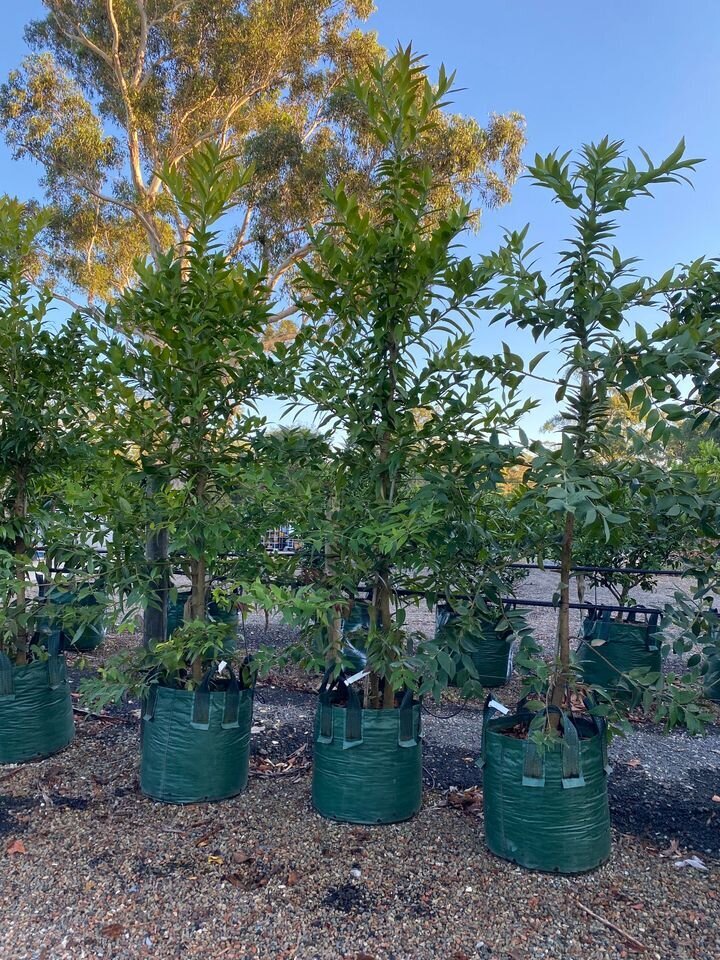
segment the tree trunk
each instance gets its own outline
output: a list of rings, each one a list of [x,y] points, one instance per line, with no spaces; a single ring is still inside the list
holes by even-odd
[[[341,638],[341,615],[338,607],[333,607],[328,625],[328,665],[335,665],[340,660],[342,647]],[[328,581],[332,580],[335,574],[335,561],[337,557],[337,551],[335,545],[330,542],[325,543],[325,574]],[[330,498],[327,510],[328,521],[332,519],[333,510],[335,505],[334,498]]]
[[[204,552],[204,542],[201,534],[195,545],[197,557],[191,560],[191,579],[190,620],[206,621],[206,600],[207,580],[206,560]],[[207,481],[207,475],[201,471],[196,478],[195,495],[197,506],[202,507]],[[202,660],[199,656],[192,661],[192,675],[194,680],[198,681],[202,679],[203,669]]]
[[[570,677],[570,626],[569,622],[570,586],[572,572],[575,514],[568,512],[566,516],[561,548],[560,577],[561,575],[556,657],[557,662],[550,692],[551,702],[554,706],[562,707]],[[575,447],[575,462],[583,461],[585,454],[588,430],[594,399],[593,383],[588,371],[584,369],[581,375],[579,402]],[[551,720],[552,726],[557,726],[557,716],[553,716]]]
[[[145,552],[148,571],[152,577],[149,587],[150,601],[145,607],[143,629],[143,644],[147,649],[154,643],[165,639],[167,632],[168,597],[170,584],[168,556],[168,530],[148,523],[146,534],[146,543]],[[147,478],[145,493],[147,499],[152,500],[159,489],[157,478]]]
[[[190,604],[190,620],[206,621],[206,563],[204,557],[191,562],[191,574],[192,580]],[[195,657],[192,662],[192,679],[199,682],[203,675],[203,666],[201,657]]]
[[[562,707],[569,678],[570,656],[570,625],[569,621],[570,607],[570,588],[575,518],[574,514],[567,513],[561,547],[560,600],[558,619],[557,648],[556,653],[559,663],[555,674],[551,696],[551,703],[556,706]]]
[[[18,666],[28,664],[28,631],[26,625],[22,622],[26,611],[26,579],[27,573],[25,568],[27,549],[24,531],[27,514],[27,477],[21,469],[16,471],[16,492],[13,510],[13,514],[20,528],[16,534],[14,549],[16,561],[15,569],[16,585],[16,604],[17,626],[15,661]]]
[[[377,599],[383,633],[388,637],[391,633],[393,626],[391,607],[390,570],[388,566],[382,568],[378,575],[378,584]],[[387,709],[394,707],[394,692],[387,676],[384,685],[382,708]]]

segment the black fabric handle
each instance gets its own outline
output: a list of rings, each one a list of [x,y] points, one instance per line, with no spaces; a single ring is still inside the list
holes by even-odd
[[[194,692],[191,725],[203,728],[209,727],[210,705],[210,683],[216,672],[214,664],[205,674],[198,688]],[[233,725],[237,722],[239,709],[239,683],[231,667],[228,664],[227,669],[230,675],[230,679],[225,694],[225,704],[223,720],[223,725]]]
[[[352,746],[358,743],[362,742],[362,709],[359,698],[352,686],[346,686],[348,697],[345,713],[345,726],[344,747]]]

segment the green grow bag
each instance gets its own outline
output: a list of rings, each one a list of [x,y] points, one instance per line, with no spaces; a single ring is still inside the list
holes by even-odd
[[[163,802],[183,804],[224,799],[235,796],[244,790],[248,782],[250,735],[253,707],[253,690],[240,689],[234,674],[227,689],[219,691],[209,690],[209,673],[195,692],[155,685],[144,702],[141,723],[141,762],[140,783],[142,794]]]
[[[706,698],[720,703],[720,653],[715,653],[706,657],[707,670],[703,676],[703,694]]]
[[[406,694],[400,707],[391,709],[364,709],[350,686],[346,707],[333,702],[335,695],[321,690],[315,725],[312,794],[313,806],[324,817],[345,822],[372,824],[401,822],[414,816],[420,808],[422,799],[422,781],[421,706]]]
[[[460,643],[464,654],[470,658],[478,675],[478,681],[482,686],[491,688],[506,685],[512,674],[512,634],[497,632],[492,625],[478,622],[472,631],[465,630],[461,631],[458,615],[446,606],[438,606],[436,613],[436,625],[435,636],[438,641],[447,633],[454,636],[455,644]],[[458,670],[463,668],[462,655],[452,654]],[[457,681],[455,677],[449,685],[457,687]]]
[[[232,629],[228,631],[228,638],[223,649],[229,652],[236,650],[237,639],[238,609],[228,610],[220,607],[214,600],[209,600],[207,608],[208,615],[213,621],[226,624]],[[167,622],[167,630],[166,637],[169,639],[174,631],[183,625],[185,621],[185,606],[190,597],[190,591],[182,591],[177,593],[177,598],[175,602],[168,601]]]
[[[628,692],[622,676],[638,668],[660,673],[662,668],[662,652],[657,638],[658,614],[652,614],[646,623],[635,623],[632,612],[627,621],[620,622],[611,619],[610,610],[593,609],[583,623],[583,636],[575,657],[585,683],[598,685],[618,694]]]
[[[706,645],[704,654],[706,668],[702,678],[703,684],[703,695],[709,700],[720,702],[720,613],[714,608],[711,612],[711,620],[709,634],[705,641]]]
[[[64,644],[66,648],[80,652],[88,652],[98,648],[105,638],[106,630],[104,618],[106,605],[101,603],[94,593],[88,594],[79,599],[77,594],[73,591],[58,589],[52,589],[47,596],[48,603],[69,607],[90,608],[97,608],[97,616],[93,616],[92,620],[85,621],[84,617],[77,617],[77,624],[72,623],[74,618],[65,616],[57,621],[56,625],[61,631]]]
[[[357,671],[364,669],[367,662],[366,644],[370,623],[368,604],[362,601],[355,601],[347,618],[343,619],[341,627],[343,639],[342,657]]]
[[[49,756],[63,749],[72,741],[74,734],[73,711],[64,658],[58,652],[59,644],[57,640],[51,645],[52,655],[46,661],[37,661],[25,666],[14,666],[6,655],[0,653],[0,764],[24,762]]]
[[[509,736],[505,733],[518,724],[544,723],[545,711],[538,715],[526,713],[490,719],[490,711],[486,706],[482,732],[482,753],[485,832],[488,847],[496,855],[530,869],[563,873],[578,873],[594,869],[610,858],[611,838],[607,786],[607,744],[603,722],[596,718],[569,718],[563,713],[563,736],[541,751],[531,740]]]

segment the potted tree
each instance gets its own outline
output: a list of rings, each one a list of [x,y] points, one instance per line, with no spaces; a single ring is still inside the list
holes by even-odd
[[[443,598],[436,606],[436,640],[440,647],[457,647],[453,654],[457,670],[451,684],[471,693],[473,684],[486,688],[502,687],[511,677],[513,665],[513,653],[518,641],[525,651],[533,642],[524,617],[513,601],[516,586],[527,575],[524,570],[512,567],[513,563],[524,558],[524,531],[516,515],[512,513],[507,495],[499,490],[479,492],[476,503],[477,523],[471,526],[453,523],[448,528],[443,544],[438,544],[438,583],[444,583]],[[472,594],[457,599],[459,581],[472,586]]]
[[[484,375],[486,361],[470,353],[470,325],[481,280],[469,259],[457,253],[458,238],[473,220],[469,204],[451,195],[423,157],[423,142],[437,122],[453,80],[441,68],[436,84],[431,83],[419,58],[407,49],[371,66],[367,80],[354,80],[350,90],[364,114],[371,138],[382,146],[370,196],[354,197],[343,184],[328,192],[333,214],[325,226],[311,234],[312,257],[300,266],[300,304],[307,320],[295,347],[296,393],[316,408],[320,425],[334,432],[327,465],[330,496],[296,521],[302,541],[326,559],[324,571],[289,597],[254,584],[254,596],[266,605],[288,605],[294,618],[321,630],[326,641],[322,654],[307,661],[326,669],[314,734],[313,804],[321,815],[349,822],[388,823],[413,817],[421,804],[420,696],[442,690],[457,669],[451,656],[436,644],[412,650],[416,638],[406,629],[400,587],[434,598],[438,588],[438,559],[450,522],[477,524],[476,492],[493,489],[513,451],[501,435],[513,423],[513,389],[502,403]],[[339,621],[359,594],[367,601],[366,667],[356,676],[344,675]]]
[[[663,415],[676,425],[675,456],[688,467],[683,479],[687,487],[697,482],[708,508],[704,538],[692,544],[687,556],[687,570],[697,579],[697,588],[692,598],[677,596],[676,625],[683,629],[689,647],[700,645],[703,652],[691,654],[688,665],[701,671],[703,694],[710,700],[720,701],[720,616],[715,605],[720,586],[716,550],[717,527],[718,481],[720,477],[720,380],[718,362],[720,355],[720,273],[714,260],[698,260],[684,268],[684,283],[669,294],[670,319],[656,330],[644,352],[636,351],[634,359],[640,372],[652,383]]]
[[[63,484],[63,477],[87,452],[87,402],[92,400],[96,384],[89,369],[89,352],[81,326],[73,320],[51,327],[48,314],[53,298],[48,290],[35,291],[31,281],[38,254],[38,237],[48,218],[9,197],[0,200],[0,495],[2,499],[2,520],[0,530],[0,572],[4,599],[0,619],[0,763],[15,763],[52,754],[68,745],[74,733],[72,708],[59,630],[54,629],[37,586],[39,577],[47,581],[50,565],[35,552],[42,544],[51,554],[56,532],[56,519],[48,504]]]
[[[107,311],[108,326],[127,332],[126,338],[112,337],[106,347],[108,370],[115,376],[116,394],[111,413],[117,428],[117,452],[127,460],[145,491],[147,520],[154,530],[165,530],[170,543],[170,558],[187,565],[191,579],[187,618],[168,641],[163,635],[150,637],[145,649],[110,664],[86,691],[92,701],[134,690],[143,694],[141,790],[157,800],[183,803],[224,798],[240,792],[247,783],[253,685],[248,665],[234,661],[226,643],[233,632],[231,624],[209,622],[209,601],[219,598],[210,581],[220,563],[232,563],[235,577],[260,570],[266,556],[261,543],[263,528],[248,527],[232,495],[240,475],[254,468],[251,435],[263,422],[254,410],[254,399],[267,390],[273,363],[263,348],[263,334],[271,312],[264,268],[231,261],[221,244],[222,218],[232,210],[251,173],[216,147],[207,145],[191,154],[180,168],[163,170],[162,177],[188,226],[184,243],[149,263],[138,262],[136,283]],[[150,567],[148,587],[151,594],[156,584],[156,568]]]
[[[640,167],[623,155],[621,143],[605,140],[583,147],[575,161],[555,154],[537,158],[529,171],[536,184],[551,191],[555,200],[573,212],[574,232],[550,281],[528,259],[525,230],[507,235],[504,247],[488,259],[497,273],[497,289],[487,300],[498,320],[530,330],[535,339],[546,338],[559,352],[562,365],[554,401],[563,405],[561,441],[558,445],[531,444],[534,457],[526,475],[528,490],[517,506],[540,504],[558,519],[560,528],[557,648],[550,664],[539,660],[525,687],[529,696],[514,715],[491,719],[489,711],[483,724],[484,801],[486,841],[492,852],[531,868],[567,872],[590,870],[610,856],[610,829],[606,779],[606,704],[594,707],[583,699],[589,688],[577,682],[571,647],[570,616],[571,578],[578,532],[599,522],[605,538],[628,520],[607,495],[624,466],[607,457],[608,446],[620,437],[621,427],[609,417],[610,390],[625,391],[635,383],[632,399],[641,420],[651,428],[651,440],[659,439],[664,427],[638,374],[618,361],[625,353],[620,337],[631,308],[657,305],[674,280],[672,270],[656,282],[633,274],[634,259],[624,259],[611,243],[617,228],[615,218],[635,197],[648,196],[654,184],[682,181],[695,162],[684,158],[683,144],[657,166],[648,159]],[[665,481],[663,469],[646,458],[641,466],[646,483],[662,493]],[[631,465],[624,467],[630,478],[637,471],[644,451],[640,440]],[[672,714],[677,723],[683,710]]]
[[[614,513],[625,518],[624,522],[611,526],[606,535],[599,520],[584,525],[578,532],[575,545],[574,564],[587,568],[577,578],[583,589],[578,591],[579,599],[588,599],[586,591],[600,588],[609,592],[616,610],[601,602],[593,603],[583,624],[583,637],[577,652],[577,662],[585,682],[618,692],[632,693],[634,670],[657,675],[662,669],[662,645],[660,639],[660,611],[636,611],[637,600],[633,597],[633,590],[653,591],[658,581],[657,571],[681,566],[691,539],[696,540],[699,534],[680,509],[681,490],[672,490],[669,498],[675,501],[668,506],[668,490],[658,494],[656,483],[645,484],[640,476],[631,478],[627,468],[611,480],[600,478],[603,497]],[[663,510],[660,506],[660,498],[666,502]]]

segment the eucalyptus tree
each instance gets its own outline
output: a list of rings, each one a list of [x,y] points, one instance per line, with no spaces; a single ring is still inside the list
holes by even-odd
[[[278,285],[307,250],[306,223],[318,223],[325,213],[324,182],[348,179],[361,191],[381,147],[343,87],[349,72],[363,73],[380,52],[375,33],[361,29],[373,9],[369,0],[154,0],[44,0],[46,15],[30,23],[25,35],[33,51],[0,90],[0,120],[13,155],[38,161],[54,216],[47,230],[48,272],[72,299],[82,290],[93,300],[109,299],[133,280],[133,260],[149,251],[155,256],[189,236],[195,224],[176,203],[159,171],[176,167],[200,144],[216,142],[255,166],[254,179],[238,185],[227,255],[266,258],[270,286]],[[504,203],[518,174],[524,135],[519,114],[493,115],[485,127],[470,119],[437,113],[425,132],[424,151],[444,181],[447,203],[464,190],[480,187],[488,204]]]

